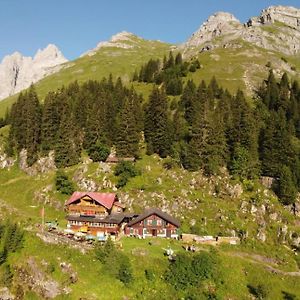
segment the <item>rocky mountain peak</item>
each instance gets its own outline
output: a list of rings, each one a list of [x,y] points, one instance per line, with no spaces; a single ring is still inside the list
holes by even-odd
[[[185,46],[188,47],[196,47],[204,44],[219,36],[229,34],[234,34],[238,28],[243,27],[239,20],[235,18],[232,14],[224,12],[217,12],[217,13],[209,17],[207,21],[195,32],[187,42]]]
[[[136,36],[132,33],[125,31],[121,31],[123,32],[120,32],[112,36],[110,40],[111,42],[126,41],[130,40],[134,37]]]
[[[8,55],[4,57],[0,65],[0,100],[19,92],[20,91],[29,87],[33,83],[37,82],[44,77],[57,71],[60,69],[61,64],[67,62],[67,60],[56,46],[51,44],[44,49],[39,49],[33,58],[24,56],[18,52],[14,52],[12,55]]]
[[[228,13],[220,12],[213,15],[199,28],[183,46],[185,56],[189,56],[194,55],[198,52],[208,51],[220,47],[225,48],[236,47],[239,40],[243,40],[262,48],[277,51],[289,55],[294,55],[300,52],[300,9],[284,6],[272,6],[263,10],[260,16],[251,18],[247,23],[243,25],[232,15]]]
[[[66,62],[66,60],[62,53],[58,48],[57,46],[53,44],[49,44],[46,48],[43,49],[39,49],[34,57],[35,62],[36,61],[41,60],[52,60],[50,61],[56,60],[60,60],[64,62]]]
[[[282,6],[270,6],[262,11],[261,15],[258,17],[251,18],[248,22],[248,26],[272,24],[272,23],[279,22],[296,29],[300,29],[300,9],[294,8],[296,7]]]
[[[103,48],[107,48],[111,47],[125,49],[131,49],[135,47],[136,41],[134,41],[134,38],[140,38],[132,33],[126,31],[122,31],[112,36],[109,41],[105,41],[99,42],[95,48],[88,51],[82,54],[80,57],[82,57],[86,55],[91,56],[95,54],[99,49]]]

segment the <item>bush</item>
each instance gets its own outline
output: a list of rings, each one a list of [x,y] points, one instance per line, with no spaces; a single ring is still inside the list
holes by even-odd
[[[130,261],[127,256],[116,249],[114,244],[109,236],[104,245],[97,244],[95,248],[95,255],[96,259],[100,261],[104,266],[106,272],[114,276],[126,285],[128,285],[133,279],[133,275]]]
[[[197,287],[202,282],[206,280],[210,280],[214,282],[216,280],[220,277],[220,274],[217,274],[217,253],[212,253],[200,252],[193,256],[185,254],[178,254],[175,261],[170,263],[169,267],[165,276],[165,280],[170,284],[177,290],[184,290],[190,287]]]
[[[57,170],[55,180],[56,190],[63,194],[70,195],[75,191],[73,183],[69,180],[68,176],[61,170]]]
[[[139,173],[137,169],[135,167],[133,163],[125,161],[122,161],[116,166],[114,174],[119,177],[118,180],[117,185],[116,185],[118,188],[123,187],[126,185],[129,179],[139,175]]]
[[[9,264],[5,264],[4,267],[4,268],[1,279],[1,283],[6,286],[9,287],[11,286],[13,279],[13,274],[11,268]]]
[[[247,285],[249,292],[256,297],[256,299],[262,300],[264,299],[268,299],[269,293],[269,288],[265,285],[264,284],[252,285],[248,284],[250,285]]]
[[[169,170],[174,168],[178,165],[176,161],[173,159],[169,157],[165,159],[164,158],[163,165],[164,169]]]
[[[130,262],[127,256],[123,255],[121,256],[122,258],[120,264],[117,278],[126,285],[128,285],[131,281],[132,283],[133,277],[132,270]]]
[[[287,291],[282,291],[283,297],[284,300],[297,300],[297,296],[293,294],[286,292]]]
[[[89,156],[94,162],[105,161],[109,155],[110,154],[110,150],[109,147],[99,142],[96,142],[98,143],[92,145],[87,151]]]
[[[146,269],[145,272],[145,276],[148,281],[153,281],[155,279],[155,275],[154,271],[150,269]]]

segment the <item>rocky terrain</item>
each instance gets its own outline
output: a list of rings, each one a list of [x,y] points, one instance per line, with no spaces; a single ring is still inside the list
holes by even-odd
[[[244,41],[268,50],[278,51],[287,55],[294,55],[299,53],[300,49],[300,10],[294,7],[276,6],[272,6],[262,11],[260,17],[253,17],[244,25],[232,15],[228,13],[220,12],[213,15],[199,28],[183,46],[186,56],[191,56],[197,53],[221,47],[226,48],[242,46],[240,42],[236,45],[235,41]]]
[[[91,56],[95,54],[99,49],[113,47],[125,49],[131,49],[135,47],[135,38],[142,39],[129,32],[123,31],[114,35],[113,35],[109,41],[105,41],[99,42],[95,48],[90,50],[89,50],[81,55],[81,57],[85,56],[86,55]]]
[[[63,63],[67,62],[67,60],[56,46],[50,43],[44,50],[38,50],[34,57],[26,57],[18,52],[12,54],[4,57],[0,65],[0,100],[12,95],[29,87],[33,83],[37,82],[44,77],[58,71]]]

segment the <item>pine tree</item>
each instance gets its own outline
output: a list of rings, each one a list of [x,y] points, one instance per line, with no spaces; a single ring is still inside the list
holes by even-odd
[[[283,205],[289,205],[295,203],[295,202],[297,191],[294,184],[293,179],[292,173],[289,167],[285,166],[283,166],[280,171],[278,181],[278,185],[276,189],[276,193]]]
[[[118,121],[117,123],[118,125],[116,145],[117,151],[117,155],[121,157],[138,157],[139,135],[137,121],[135,117],[134,110],[134,97],[130,97],[125,99],[124,107],[123,108],[119,115]]]
[[[81,147],[77,129],[75,125],[74,118],[71,109],[70,104],[69,104],[65,94],[63,93],[61,96],[61,103],[63,103],[63,108],[61,111],[61,120],[59,128],[57,134],[55,149],[55,160],[57,167],[64,167],[73,165],[78,163],[80,159],[81,155],[81,150],[80,152]]]
[[[180,107],[182,107],[184,111],[184,116],[189,125],[191,125],[194,117],[195,111],[195,107],[196,87],[193,81],[189,79],[183,91],[183,93],[180,100]]]
[[[145,139],[147,143],[147,154],[158,153],[161,157],[165,157],[170,154],[171,150],[170,126],[170,122],[167,109],[168,109],[167,97],[164,90],[160,91],[155,87],[154,87],[150,96],[149,97],[149,102],[146,107],[145,114],[145,123],[144,128]]]
[[[182,55],[180,52],[176,55],[175,60],[175,65],[181,65],[182,63]]]
[[[41,135],[41,148],[44,153],[46,153],[51,150],[55,148],[57,132],[58,132],[60,121],[60,113],[59,104],[56,99],[58,98],[56,94],[51,92],[46,96],[44,104],[42,116]]]

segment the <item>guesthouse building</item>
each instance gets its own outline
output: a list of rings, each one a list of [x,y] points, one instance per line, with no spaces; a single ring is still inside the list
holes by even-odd
[[[128,236],[138,236],[143,238],[148,237],[157,237],[176,238],[176,240],[180,236],[179,232],[180,222],[168,214],[156,208],[152,208],[145,211],[145,212],[129,222],[125,227],[125,234]]]
[[[68,229],[73,230],[71,231],[85,233],[96,236],[103,236],[107,234],[116,235],[120,232],[125,215],[123,214],[125,207],[118,199],[117,195],[113,193],[82,192],[74,192],[68,201],[66,201],[65,206],[67,213]]]

